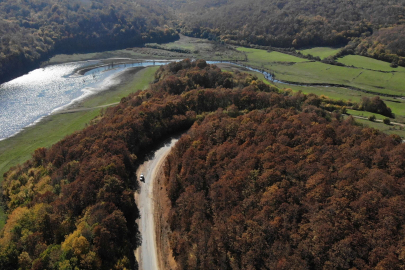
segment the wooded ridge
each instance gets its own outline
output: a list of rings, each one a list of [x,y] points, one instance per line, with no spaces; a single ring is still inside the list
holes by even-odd
[[[173,252],[182,269],[300,269],[347,268],[370,269],[376,267],[399,269],[403,264],[402,225],[404,221],[403,204],[405,199],[403,185],[405,159],[400,137],[384,135],[373,129],[355,126],[353,119],[343,120],[339,112],[329,113],[319,107],[319,99],[316,95],[290,94],[256,80],[254,76],[240,73],[231,74],[201,60],[195,61],[185,60],[160,67],[156,74],[156,82],[148,90],[137,92],[121,100],[120,104],[107,110],[88,127],[67,137],[48,149],[38,148],[30,161],[12,168],[4,176],[2,200],[7,207],[8,221],[0,235],[0,269],[9,269],[137,269],[137,263],[132,252],[141,242],[135,220],[139,216],[132,194],[138,187],[135,172],[143,157],[160,141],[174,134],[192,128],[182,137],[170,156],[165,168],[166,182],[172,207],[169,220],[173,233],[171,237]]]

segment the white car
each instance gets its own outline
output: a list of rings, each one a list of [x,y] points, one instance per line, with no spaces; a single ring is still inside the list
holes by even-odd
[[[141,182],[145,182],[145,179],[143,174],[140,175],[140,180]]]

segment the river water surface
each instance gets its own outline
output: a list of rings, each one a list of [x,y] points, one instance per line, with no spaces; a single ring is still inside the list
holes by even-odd
[[[89,70],[82,75],[77,73],[78,70],[95,65],[100,64],[102,61],[84,61],[54,65],[34,70],[32,72],[0,85],[0,140],[13,136],[24,128],[35,123],[45,116],[49,115],[54,111],[67,106],[87,96],[104,90],[118,82],[118,76],[125,70],[131,67],[158,65],[166,64],[170,61],[148,61],[115,65],[105,65]]]

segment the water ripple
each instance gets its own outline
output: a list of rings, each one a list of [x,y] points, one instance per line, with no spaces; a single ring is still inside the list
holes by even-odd
[[[107,65],[89,70],[83,75],[76,74],[76,70],[100,63],[100,61],[87,61],[80,62],[60,64],[34,70],[31,72],[6,83],[0,85],[0,141],[17,133],[26,127],[33,124],[51,113],[87,96],[106,89],[113,84],[117,82],[117,76],[125,70],[131,67],[143,66],[160,65],[168,63],[168,61],[149,61],[127,64],[111,65]]]

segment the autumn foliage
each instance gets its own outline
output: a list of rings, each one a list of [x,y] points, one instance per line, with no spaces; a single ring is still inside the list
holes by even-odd
[[[135,221],[139,216],[133,197],[133,192],[138,188],[135,172],[143,156],[149,152],[156,143],[177,132],[187,130],[201,113],[212,111],[235,103],[246,109],[266,107],[268,103],[261,101],[259,90],[271,91],[276,90],[262,83],[251,85],[252,77],[240,74],[236,77],[202,61],[193,62],[186,60],[160,69],[156,75],[159,81],[146,91],[136,93],[122,99],[119,105],[106,111],[99,122],[67,137],[48,149],[42,148],[36,150],[31,159],[24,164],[13,168],[5,174],[2,188],[3,192],[3,201],[10,217],[0,235],[0,269],[7,269],[102,269],[135,269],[137,264],[132,251],[142,242]],[[218,90],[206,90],[202,87],[218,87]],[[232,86],[239,88],[234,93]],[[249,84],[248,89],[241,89]]]
[[[137,269],[133,251],[142,242],[135,220],[140,216],[132,195],[138,188],[135,172],[143,157],[160,141],[171,135],[191,129],[179,141],[165,167],[167,189],[172,208],[169,221],[172,230],[171,241],[174,255],[182,269],[283,269],[390,268],[401,267],[405,252],[402,243],[404,215],[403,211],[404,147],[399,138],[383,135],[376,131],[353,126],[352,118],[343,122],[338,112],[325,112],[315,95],[290,94],[258,80],[252,75],[224,72],[202,60],[195,61],[185,60],[159,68],[156,74],[157,81],[148,90],[137,92],[121,100],[120,104],[105,111],[94,124],[65,138],[48,149],[38,148],[30,161],[11,169],[4,175],[2,199],[8,210],[8,220],[0,235],[0,269]]]
[[[276,104],[264,110],[257,110],[235,117],[226,110],[220,110],[195,123],[187,135],[183,136],[173,150],[166,163],[167,189],[172,206],[169,222],[172,232],[171,241],[173,253],[182,269],[400,269],[405,266],[403,234],[405,193],[404,184],[405,146],[398,137],[384,135],[372,129],[353,126],[351,118],[345,121],[326,119],[313,106],[304,106],[302,111],[292,108],[282,108]]]

